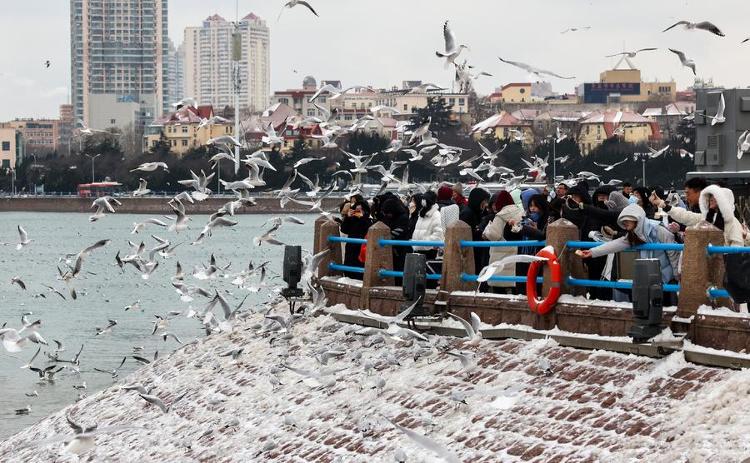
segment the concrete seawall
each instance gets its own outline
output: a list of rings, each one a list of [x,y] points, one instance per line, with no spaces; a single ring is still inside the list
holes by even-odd
[[[93,198],[67,197],[37,197],[28,197],[0,198],[0,212],[62,212],[93,213],[92,204]],[[172,210],[167,203],[171,197],[164,196],[139,198],[127,197],[117,198],[123,205],[116,208],[118,213],[152,214],[171,214]],[[310,207],[290,202],[282,209],[278,198],[272,197],[258,197],[256,206],[240,208],[236,213],[245,214],[255,214],[288,212],[301,213],[310,211]],[[230,196],[212,197],[202,202],[190,203],[185,203],[187,214],[211,214],[228,202],[234,199],[231,195]],[[338,207],[343,198],[325,198],[322,205],[324,210],[331,210]]]

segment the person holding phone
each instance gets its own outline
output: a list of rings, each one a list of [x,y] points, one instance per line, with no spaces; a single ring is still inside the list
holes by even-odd
[[[367,202],[354,200],[356,202],[350,202],[349,207],[342,207],[342,214],[346,211],[342,221],[340,231],[351,238],[365,238],[372,221],[370,217],[370,209]],[[361,249],[361,244],[346,243],[344,251],[344,265],[357,267],[361,267],[362,263],[358,260]],[[345,272],[346,277],[362,280],[362,275],[357,273],[349,272]]]

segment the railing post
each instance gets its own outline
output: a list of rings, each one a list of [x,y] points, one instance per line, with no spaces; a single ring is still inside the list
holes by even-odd
[[[466,282],[461,279],[461,274],[465,272],[471,274],[475,274],[474,263],[474,255],[473,248],[462,248],[459,242],[472,240],[472,234],[471,227],[463,221],[456,221],[447,227],[445,234],[445,241],[441,280],[440,285],[441,292],[450,293],[454,291],[469,291],[475,289],[475,283]]]
[[[363,282],[361,296],[361,304],[365,309],[369,309],[369,289],[376,286],[393,286],[394,282],[393,278],[381,278],[378,272],[382,269],[389,270],[393,270],[393,253],[390,247],[380,247],[378,242],[382,239],[391,239],[391,231],[389,227],[382,222],[378,222],[368,228],[367,237],[367,241],[366,260],[364,266]]]
[[[322,259],[319,265],[317,274],[319,278],[330,275],[334,275],[338,273],[329,269],[329,263],[342,263],[342,247],[340,243],[332,243],[327,240],[329,236],[340,236],[340,228],[338,222],[321,217],[315,221],[314,242],[314,255],[326,249],[330,249],[330,253]]]
[[[679,299],[677,312],[678,316],[687,318],[697,313],[697,309],[702,305],[711,303],[706,290],[711,286],[722,286],[724,266],[721,254],[709,256],[707,249],[708,244],[719,245],[724,245],[723,231],[706,222],[702,222],[694,226],[687,228],[685,232],[684,249],[682,257],[682,264]]]
[[[554,248],[555,256],[557,254],[562,270],[561,294],[570,294],[573,289],[566,284],[568,276],[580,277],[584,274],[582,260],[565,248],[568,241],[575,241],[579,239],[580,232],[576,225],[566,219],[562,218],[552,223],[547,226],[546,237],[546,245]],[[549,267],[545,265],[544,270],[544,277],[543,294],[549,294],[551,278]]]

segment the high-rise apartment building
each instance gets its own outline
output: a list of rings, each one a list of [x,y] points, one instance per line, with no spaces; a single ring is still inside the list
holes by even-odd
[[[176,48],[171,40],[169,40],[169,73],[166,79],[168,101],[171,103],[176,103],[185,96],[184,83],[184,68],[183,63],[184,59],[183,48],[182,44],[181,46]],[[167,113],[172,108],[166,107]]]
[[[233,43],[235,31],[239,42],[239,83],[239,108],[257,112],[262,111],[268,106],[270,97],[270,31],[264,20],[251,13],[240,20],[238,26],[218,15],[209,16],[200,27],[189,27],[185,29],[183,46],[184,54],[185,95],[194,98],[201,104],[209,104],[219,109],[229,106],[234,106]]]
[[[71,42],[71,75],[72,97],[75,117],[92,128],[103,129],[114,126],[124,128],[132,124],[138,126],[163,114],[168,103],[168,96],[165,90],[168,73],[168,0],[70,0]]]

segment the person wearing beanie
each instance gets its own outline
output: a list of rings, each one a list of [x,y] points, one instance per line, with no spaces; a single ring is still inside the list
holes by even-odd
[[[437,203],[440,209],[444,207],[449,206],[455,204],[452,198],[454,194],[453,190],[450,186],[446,185],[441,185],[437,191]]]
[[[494,218],[484,230],[482,235],[485,240],[492,241],[506,241],[507,230],[509,227],[508,222],[513,221],[520,222],[523,217],[523,211],[520,207],[516,205],[510,193],[504,190],[500,190],[496,195],[495,199],[492,204],[492,208],[495,213]],[[518,254],[518,247],[491,247],[489,253],[489,262],[492,263],[508,256]],[[512,282],[497,282],[491,281],[487,284],[492,288],[494,292],[508,292],[515,288],[516,284]],[[512,266],[507,266],[501,271],[495,273],[495,276],[515,276],[515,268]]]

